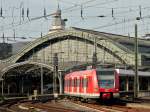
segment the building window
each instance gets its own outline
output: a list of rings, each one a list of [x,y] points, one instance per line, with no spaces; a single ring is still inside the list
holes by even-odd
[[[129,77],[129,90],[134,90],[134,77]]]
[[[139,90],[148,90],[148,78],[146,77],[139,77]]]
[[[126,85],[127,81],[126,83],[127,77],[120,77],[120,91],[126,91]]]

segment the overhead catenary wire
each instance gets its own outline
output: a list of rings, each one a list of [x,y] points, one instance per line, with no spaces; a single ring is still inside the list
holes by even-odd
[[[136,20],[135,16],[134,18],[128,19],[126,19],[122,21],[118,21],[117,23],[107,24],[105,25],[92,28],[93,29],[97,29],[109,27],[115,25],[124,23],[134,21]],[[150,19],[150,15],[145,15],[147,16],[143,16],[142,19]]]
[[[84,2],[77,4],[78,3],[73,4],[73,6],[66,8],[62,10],[63,12],[64,13],[75,10],[80,10],[81,8],[80,7],[81,5],[85,5],[92,2],[97,1],[95,0],[90,0],[85,2]],[[78,9],[73,9],[76,8]]]
[[[133,9],[132,9],[128,7],[127,8],[126,7],[127,11],[122,11],[113,13],[115,14],[115,17],[120,17],[122,16],[118,16],[116,15],[123,14],[134,12],[139,10],[137,8]],[[150,7],[142,7],[141,10],[143,10],[150,9]],[[108,14],[105,14],[105,16],[110,16],[109,12]],[[46,17],[51,16],[49,13],[47,16],[46,14]],[[9,17],[13,17],[11,16],[5,16],[8,18]],[[29,7],[28,9],[28,15],[29,13]],[[91,16],[86,16],[86,15],[84,16],[89,17]],[[113,8],[113,10],[115,9],[117,8]],[[112,17],[112,13],[111,11],[111,15]],[[86,9],[86,7],[83,8]],[[66,13],[68,12],[63,12]],[[13,16],[16,17],[18,16]],[[33,17],[35,16],[30,16]],[[74,10],[76,10],[75,8]],[[97,17],[96,15],[95,17]],[[16,10],[16,7],[15,8]],[[124,6],[124,8],[125,8],[125,7]],[[81,8],[80,9],[81,11]],[[109,7],[109,9],[110,9],[110,8]],[[112,11],[112,8],[111,9]],[[63,10],[62,9],[62,11],[63,11]],[[42,15],[42,17],[43,17],[43,16]],[[72,17],[73,17],[73,16],[72,15]],[[94,17],[94,16],[93,15],[93,17]]]
[[[81,3],[84,4],[84,5],[91,2],[95,1],[97,0],[91,0]],[[46,15],[46,9],[44,9],[44,16],[42,17],[47,17],[51,15]],[[20,7],[24,6],[23,5],[23,2],[21,2]],[[29,13],[29,8],[27,11],[27,16]],[[81,11],[83,14],[83,7]],[[40,19],[40,17],[37,17],[37,19]],[[31,19],[34,20],[36,19]],[[24,11],[23,10],[23,12],[24,12]]]
[[[43,17],[39,17],[35,18],[30,19],[32,20],[36,20],[41,18]]]
[[[44,9],[44,16],[36,17],[29,19],[32,21],[40,19],[44,17],[45,18],[49,17],[50,16],[54,14],[50,14],[46,15],[46,9]],[[90,0],[82,3],[80,4],[84,4],[84,5],[95,1],[97,0]],[[21,19],[21,15],[24,13],[20,14],[20,23],[19,24],[21,25],[25,23],[26,25],[26,22],[22,22]],[[25,2],[21,2],[20,5],[20,9],[23,7],[24,3]],[[82,13],[83,15],[83,11],[81,11]],[[72,8],[71,6],[70,8]],[[29,12],[29,10],[27,11]],[[115,0],[113,0],[113,1],[114,1]],[[65,9],[64,8],[64,10],[65,10]],[[82,8],[82,10],[83,10],[83,9]],[[68,10],[67,9],[67,11],[68,11]],[[29,14],[30,13],[28,13],[28,14]],[[17,24],[17,26],[18,26],[18,25]],[[14,25],[14,27],[15,27],[15,26]]]
[[[31,17],[31,21],[38,20],[38,19],[44,18],[46,16],[34,17],[33,18]],[[21,25],[28,23],[29,21],[25,21],[20,24]],[[84,20],[85,18],[89,18],[89,16],[86,15],[86,14],[84,15]],[[115,17],[117,17],[117,14],[120,14],[119,13],[115,11]],[[74,6],[77,7],[74,9],[73,10],[78,10],[78,9],[76,9],[76,8],[78,8],[79,6]],[[85,10],[86,9],[86,6],[85,5],[83,5]],[[13,27],[19,26],[19,25],[14,25]],[[88,6],[91,6],[94,7],[94,5],[88,5]],[[111,14],[108,14],[109,17],[111,17]],[[100,18],[101,16],[98,15],[98,16],[95,16],[95,17],[98,17],[99,16]],[[46,17],[50,17],[47,14]],[[82,16],[83,16],[83,11],[82,11]],[[81,7],[79,9],[81,10]],[[140,8],[143,9],[143,7]],[[134,10],[137,11],[137,9]],[[129,11],[126,12],[129,13]],[[114,7],[113,9],[115,9]],[[81,18],[81,15],[80,15]],[[122,24],[122,23],[119,23]],[[80,4],[79,4],[81,6]],[[69,10],[68,11],[69,12]],[[90,0],[89,0],[90,1]],[[92,0],[91,1],[92,1]],[[94,1],[94,0],[93,0]],[[115,0],[114,1],[115,1]],[[109,3],[108,3],[109,4]],[[96,4],[95,5],[96,5]],[[112,8],[111,9],[112,9]],[[121,14],[121,13],[120,13]],[[51,15],[50,15],[51,16]],[[106,16],[105,16],[106,17]],[[17,23],[17,22],[16,22]],[[11,27],[10,28],[11,28]],[[5,28],[4,29],[5,29]]]
[[[114,17],[114,10],[113,12],[114,8],[111,8],[111,14],[107,13],[108,14],[94,15],[85,15],[84,18],[89,19],[87,18],[91,18],[104,17]],[[115,12],[115,16],[116,18],[121,17],[125,17],[123,16],[118,16],[119,14],[123,14],[135,12],[138,12],[138,9],[133,9],[135,10],[131,9],[133,10],[129,9],[127,9],[127,11],[123,11]],[[140,8],[144,10],[144,9],[147,10],[145,9],[150,9],[150,7],[142,7],[144,8]],[[68,16],[69,17],[82,17],[80,16],[70,16],[72,15]]]

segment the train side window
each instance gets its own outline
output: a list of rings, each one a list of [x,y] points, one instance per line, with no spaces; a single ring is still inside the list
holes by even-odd
[[[82,78],[82,87],[84,87],[84,78]]]
[[[84,79],[83,87],[88,87],[88,80],[89,79],[85,78]]]
[[[88,83],[89,81],[87,77],[86,81],[87,79],[86,83],[86,87],[88,87]]]
[[[77,79],[75,77],[75,88],[77,85]]]
[[[71,82],[72,85],[70,86],[74,87],[74,79],[72,79],[72,84]]]
[[[80,87],[84,86],[82,84],[82,78],[80,76]]]
[[[139,90],[148,90],[148,78],[146,77],[139,77]],[[143,85],[144,85],[144,86],[143,87]]]
[[[74,87],[76,87],[76,78],[74,78]]]
[[[67,88],[69,86],[69,82],[67,78],[66,82],[67,86],[66,84]]]
[[[71,84],[71,82],[72,82],[70,78],[69,83],[69,87],[73,86]]]
[[[77,88],[77,77],[75,80],[75,85]]]
[[[77,79],[77,87],[79,87],[80,83],[80,81],[81,80]]]

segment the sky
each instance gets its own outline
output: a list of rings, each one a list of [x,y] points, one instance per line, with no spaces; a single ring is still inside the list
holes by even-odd
[[[145,35],[146,34],[150,33],[150,0],[1,0],[0,3],[0,7],[3,13],[2,14],[3,17],[0,17],[0,37],[2,38],[4,33],[4,37],[9,37],[11,37],[7,39],[5,38],[5,42],[9,42],[7,43],[13,42],[28,41],[33,40],[41,36],[41,31],[43,35],[46,35],[51,27],[52,17],[50,16],[45,19],[45,18],[38,19],[30,21],[27,17],[27,9],[29,9],[29,19],[33,18],[40,17],[44,15],[44,9],[46,10],[46,14],[51,14],[55,12],[59,3],[59,6],[62,11],[62,18],[67,19],[66,27],[76,27],[94,30],[98,31],[111,33],[115,34],[126,35],[134,36],[134,25],[138,23],[138,34],[140,37]],[[22,17],[22,10],[24,10],[24,17]],[[137,21],[136,19],[137,17],[141,17],[141,19]],[[14,35],[19,38],[14,39]],[[26,39],[20,38],[22,37],[26,37]],[[2,43],[2,39],[0,39],[1,41]]]

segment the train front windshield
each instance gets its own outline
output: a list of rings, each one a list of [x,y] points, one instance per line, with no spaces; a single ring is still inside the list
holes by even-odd
[[[99,87],[104,88],[108,88],[106,89],[113,88],[114,88],[114,80],[115,78],[114,71],[97,71],[97,73],[98,83]]]

